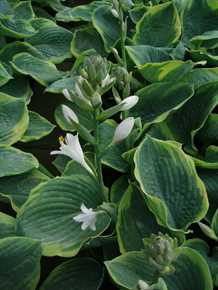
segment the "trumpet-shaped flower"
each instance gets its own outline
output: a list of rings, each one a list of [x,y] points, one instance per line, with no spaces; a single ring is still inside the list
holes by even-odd
[[[132,130],[134,126],[135,120],[133,117],[128,117],[128,118],[122,121],[117,127],[115,131],[113,139],[113,143],[118,143],[122,141],[128,137]]]
[[[73,218],[76,222],[81,223],[82,223],[81,228],[83,230],[87,230],[85,229],[89,228],[94,231],[96,230],[96,214],[93,210],[92,208],[87,208],[83,203],[80,208],[82,213],[79,214]]]
[[[124,99],[121,103],[122,104],[121,111],[125,111],[129,110],[137,104],[139,100],[139,97],[135,95],[131,96],[130,96]]]
[[[62,105],[62,111],[65,118],[69,123],[73,122],[77,124],[79,123],[78,117],[77,116],[74,111],[67,106],[66,105]]]
[[[59,150],[52,151],[50,154],[53,155],[63,155],[67,156],[73,160],[79,163],[85,168],[92,174],[93,174],[93,172],[86,162],[84,156],[81,146],[79,142],[78,133],[77,135],[73,135],[69,133],[66,136],[64,141],[61,140],[60,143],[61,146],[60,146]]]

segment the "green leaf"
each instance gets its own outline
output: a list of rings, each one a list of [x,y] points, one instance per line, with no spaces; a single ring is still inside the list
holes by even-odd
[[[135,251],[143,249],[144,247],[143,239],[146,237],[150,237],[151,234],[157,234],[160,232],[170,232],[158,225],[154,215],[147,207],[145,198],[141,192],[134,186],[130,186],[122,198],[119,205],[118,212],[118,217],[116,229],[117,231],[119,245],[121,253],[129,251]]]
[[[95,9],[102,5],[105,1],[94,1],[90,3],[85,5],[79,5],[75,7],[67,7],[56,14],[56,18],[58,21],[67,22],[77,22],[82,21],[91,22],[92,18],[92,14],[93,14]]]
[[[41,287],[40,290],[58,290],[62,289],[73,290],[82,290],[80,289],[96,290],[100,289],[102,283],[103,277],[103,269],[101,265],[96,261],[90,258],[77,258],[63,263],[53,270]]]
[[[29,121],[29,125],[26,131],[20,141],[23,142],[29,142],[33,141],[38,140],[50,134],[53,130],[55,126],[52,124],[46,119],[35,112],[29,111],[29,116],[30,120]]]
[[[184,290],[188,289],[203,290],[213,290],[213,286],[211,274],[208,266],[204,258],[196,251],[186,247],[178,249],[178,257],[174,263],[175,272],[163,276],[165,282],[169,290]]]
[[[199,176],[205,184],[208,196],[209,202],[209,209],[207,214],[207,218],[211,221],[218,207],[218,170],[203,169],[199,168],[198,172]]]
[[[5,85],[1,87],[0,88],[0,92],[4,93],[11,96],[18,98],[23,98],[26,102],[28,104],[33,93],[31,88],[29,82],[28,78],[25,77],[20,75],[21,76],[16,76],[16,78],[11,80]]]
[[[1,62],[5,64],[7,68],[8,71],[12,74],[14,73],[10,63],[15,55],[20,53],[24,53],[25,52],[30,54],[33,56],[41,58],[43,57],[40,52],[33,47],[28,43],[26,42],[15,41],[5,45],[0,51],[0,58]]]
[[[172,229],[182,229],[186,230],[190,224],[201,220],[205,216],[208,209],[208,201],[205,186],[197,174],[194,163],[190,157],[184,153],[180,147],[172,142],[167,142],[152,138],[147,136],[136,151],[134,160],[135,162],[135,176],[147,198],[147,203],[149,208],[155,215],[159,224],[166,226]]]
[[[193,141],[194,137],[197,133],[204,125],[209,115],[216,106],[218,102],[218,82],[215,82],[202,86],[197,90],[192,98],[185,103],[183,107],[178,110],[165,121],[161,126],[164,127],[163,131],[168,132],[168,136],[173,136],[169,139],[173,139],[185,145],[187,149],[191,150],[195,149]]]
[[[34,169],[29,172],[13,176],[9,176],[0,178],[0,195],[1,195],[10,199],[12,206],[15,211],[18,211],[20,208],[25,202],[29,196],[32,189],[33,189],[38,185],[43,182],[45,182],[49,180],[49,178],[38,170]]]
[[[200,35],[194,37],[190,40],[191,46],[192,48],[197,49],[201,47],[205,47],[207,49],[212,49],[217,47],[218,45],[218,31],[216,30],[212,30],[214,31],[208,31]]]
[[[95,11],[92,17],[92,21],[93,25],[98,32],[101,36],[104,43],[105,48],[106,52],[110,52],[112,48],[116,46],[116,45],[119,41],[121,34],[121,30],[120,26],[119,21],[116,17],[114,17],[111,11],[111,7],[104,5],[106,6],[101,6],[95,10]]]
[[[1,19],[0,22],[0,30],[3,34],[3,35],[11,37],[21,39],[19,38],[23,38],[31,36],[35,33],[35,31],[30,23],[30,22],[24,20],[18,19],[14,20],[16,19],[10,18],[12,19]]]
[[[191,38],[195,36],[203,34],[203,33],[212,30],[216,30],[217,28],[218,14],[218,8],[217,1],[215,0],[185,0],[178,2],[178,6],[182,6],[183,11],[182,15],[183,19],[183,41],[187,44]]]
[[[77,57],[83,53],[87,51],[91,51],[92,50],[103,56],[107,55],[105,54],[104,44],[101,37],[97,31],[96,30],[96,29],[91,26],[90,26],[78,29],[74,32],[74,34],[73,39],[71,45],[71,51],[74,56]]]
[[[6,68],[5,68],[3,64],[0,63],[0,87],[7,83],[11,78],[12,80],[12,77],[8,72]]]
[[[6,146],[8,147],[0,147],[0,177],[16,175],[19,174],[24,173],[31,170],[31,169],[39,167],[38,166],[38,162],[37,160],[32,154],[23,152],[20,150],[10,147]]]
[[[13,290],[35,290],[37,285],[39,281],[40,273],[40,268],[41,248],[39,242],[28,238],[18,237],[10,237],[8,238],[0,239],[0,258],[1,262],[0,267],[0,273],[1,285],[2,289]]]
[[[218,68],[195,68],[185,76],[184,75],[183,81],[188,82],[193,85],[194,85],[194,88],[197,89],[204,85],[214,82],[218,80]]]
[[[62,2],[66,0],[32,0],[37,2],[39,3],[43,6],[47,6],[52,8],[53,10],[58,11],[59,11],[65,8],[65,6],[63,6]]]
[[[26,39],[26,41],[32,45],[35,48],[43,55],[45,59],[54,63],[61,63],[66,59],[71,57],[70,48],[71,43],[73,35],[71,31],[57,25],[53,21],[49,20],[41,22],[41,19],[36,19],[33,23],[33,25],[39,26],[37,32],[33,36]]]
[[[10,14],[5,17],[1,17],[0,20],[0,30],[3,34],[4,35],[15,38],[21,38],[28,37],[34,34],[36,32],[35,31],[31,24],[31,20],[33,19],[34,15],[30,1],[22,1],[22,2],[15,5],[14,9],[10,10]]]
[[[142,280],[150,284],[156,281],[158,277],[158,274],[155,268],[151,266],[148,262],[148,258],[146,254],[142,251],[133,251],[124,254],[110,261],[105,262],[106,267],[113,281],[120,286],[130,290],[137,289],[138,281]]]
[[[15,232],[15,219],[12,217],[2,212],[0,212],[0,239],[16,235]]]
[[[136,117],[140,116],[143,122],[147,124],[156,123],[160,122],[167,118],[168,115],[172,112],[179,109],[181,107],[191,98],[194,92],[192,86],[186,83],[181,82],[177,83],[173,82],[161,82],[159,83],[155,83],[144,88],[135,93],[139,98],[138,102],[134,108],[130,110],[130,115]]]
[[[176,60],[170,60],[172,61],[168,61],[157,63],[147,63],[139,67],[139,70],[145,79],[150,82],[171,81],[178,81],[184,77],[185,75],[191,71],[194,65],[193,61],[189,61],[185,62]]]
[[[211,225],[212,228],[217,237],[217,241],[218,239],[218,211],[217,209],[213,217]]]
[[[129,185],[128,176],[124,175],[122,175],[112,184],[110,194],[110,201],[118,204],[121,200],[123,196],[128,188]]]
[[[89,229],[83,230],[81,228],[81,224],[73,220],[73,217],[79,214],[81,204],[84,203],[86,207],[96,209],[103,202],[100,187],[94,178],[81,175],[73,175],[75,176],[56,178],[44,184],[40,185],[31,193],[30,197],[19,212],[18,219],[18,230],[20,234],[40,240],[42,244],[43,254],[46,256],[56,256],[71,257],[76,255],[84,244],[91,239],[100,235],[110,225],[110,218],[106,212],[102,210],[97,210],[96,232]]]
[[[24,100],[16,98],[0,93],[0,125],[1,123],[0,132],[0,145],[10,145],[15,143],[20,140],[22,136],[26,130],[28,126],[29,121],[27,108]]]
[[[48,86],[46,87],[45,91],[48,92],[59,94],[63,94],[63,90],[66,89],[67,89],[74,92],[75,88],[75,84],[78,79],[78,76],[74,76],[74,75],[72,76],[66,76],[56,81],[55,81]],[[71,103],[70,101],[69,103]]]
[[[71,159],[68,157],[64,155],[58,155],[54,160],[52,163],[60,173],[63,173],[67,165]]]
[[[133,40],[135,44],[142,44],[160,47],[166,47],[172,45],[178,41],[181,34],[181,25],[178,13],[176,8],[173,2],[168,2],[163,4],[157,5],[150,7],[141,19],[136,25],[136,32],[134,36]]]
[[[9,15],[13,13],[12,7],[8,1],[6,0],[2,0],[0,4],[0,17],[3,17]]]
[[[210,250],[207,244],[207,243],[200,239],[190,239],[192,240],[187,240],[184,245],[184,246],[189,247],[199,252],[204,258],[207,262],[209,266],[214,283],[215,286],[218,286],[218,263],[217,248],[214,249],[212,254],[211,255]]]
[[[218,135],[217,137],[218,129],[218,115],[216,114],[211,114],[208,118],[201,130],[199,130],[196,136],[196,138],[203,148],[205,148],[213,144],[217,144],[218,140]]]
[[[22,74],[27,75],[29,75],[41,84],[45,86],[57,80],[63,76],[62,72],[58,71],[55,65],[48,61],[43,60],[39,58],[35,57],[28,53],[20,53],[16,55],[15,55],[13,59],[12,64],[13,68]]]
[[[166,61],[170,60],[171,58],[169,54],[169,53],[171,49],[167,48],[163,48],[155,47],[147,45],[135,45],[133,46],[126,46],[126,50],[129,56],[134,63],[138,66],[142,65],[146,63],[154,63]]]

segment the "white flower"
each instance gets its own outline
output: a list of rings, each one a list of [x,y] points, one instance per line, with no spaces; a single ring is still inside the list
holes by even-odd
[[[62,111],[65,118],[69,123],[73,122],[78,124],[79,122],[77,115],[74,112],[74,111],[67,106],[66,105],[62,105]]]
[[[129,110],[133,107],[138,103],[139,97],[135,95],[131,96],[130,96],[123,100],[120,104],[123,104],[122,108],[121,106],[121,111],[124,111]]]
[[[139,290],[149,290],[150,288],[148,284],[144,281],[143,280],[139,280],[138,282],[138,286]]]
[[[90,208],[88,209],[83,203],[80,208],[82,213],[79,214],[73,218],[76,222],[81,223],[82,223],[81,228],[83,230],[87,230],[85,229],[89,228],[94,231],[96,230],[96,213],[92,210],[94,209]]]
[[[68,90],[68,89],[65,88],[62,92],[65,98],[69,100],[72,100],[71,96]]]
[[[92,174],[93,174],[92,170],[91,169],[86,162],[84,158],[84,155],[81,146],[79,142],[78,133],[77,135],[73,135],[69,133],[66,136],[64,141],[60,141],[60,150],[53,151],[49,154],[54,155],[64,155],[69,157],[73,160],[79,163],[85,168]]]
[[[113,143],[118,143],[127,138],[131,132],[134,126],[135,120],[133,117],[128,117],[128,118],[122,121],[117,127],[115,131],[113,139]]]
[[[101,87],[103,87],[103,88],[111,84],[115,79],[116,78],[111,78],[109,74],[107,74],[105,78],[101,81]]]

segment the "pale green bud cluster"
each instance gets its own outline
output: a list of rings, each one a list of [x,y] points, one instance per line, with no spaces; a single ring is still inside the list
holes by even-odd
[[[150,265],[154,267],[159,272],[162,274],[169,273],[173,271],[174,271],[174,267],[172,265],[173,261],[176,259],[177,255],[175,250],[177,246],[176,240],[166,235],[161,234],[157,235],[152,234],[150,238],[148,238],[144,239],[145,252],[148,256]]]
[[[93,109],[99,107],[102,103],[101,96],[109,90],[113,85],[115,80],[116,79],[110,76],[110,63],[104,58],[98,55],[93,55],[85,58],[83,66],[79,69],[79,76],[75,79],[74,90],[69,91],[65,90],[63,92],[66,98],[76,103],[80,107],[85,110],[89,111],[93,111]]]

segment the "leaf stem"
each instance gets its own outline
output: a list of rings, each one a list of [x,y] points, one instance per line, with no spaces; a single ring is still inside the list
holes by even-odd
[[[120,17],[121,33],[121,49],[123,64],[126,69],[127,67],[126,53],[125,46],[126,42],[126,38],[127,34],[126,36],[127,31],[126,27],[127,23],[126,24],[127,20],[126,18],[124,21],[124,15],[122,7],[122,5],[119,0],[119,13]]]
[[[100,185],[102,194],[103,196],[103,200],[105,200],[105,188],[103,178],[102,169],[101,156],[101,152],[99,150],[99,121],[97,120],[98,112],[100,110],[96,109],[95,112],[95,121],[96,119],[95,128],[95,143],[94,147],[95,153],[95,163],[98,180]]]

